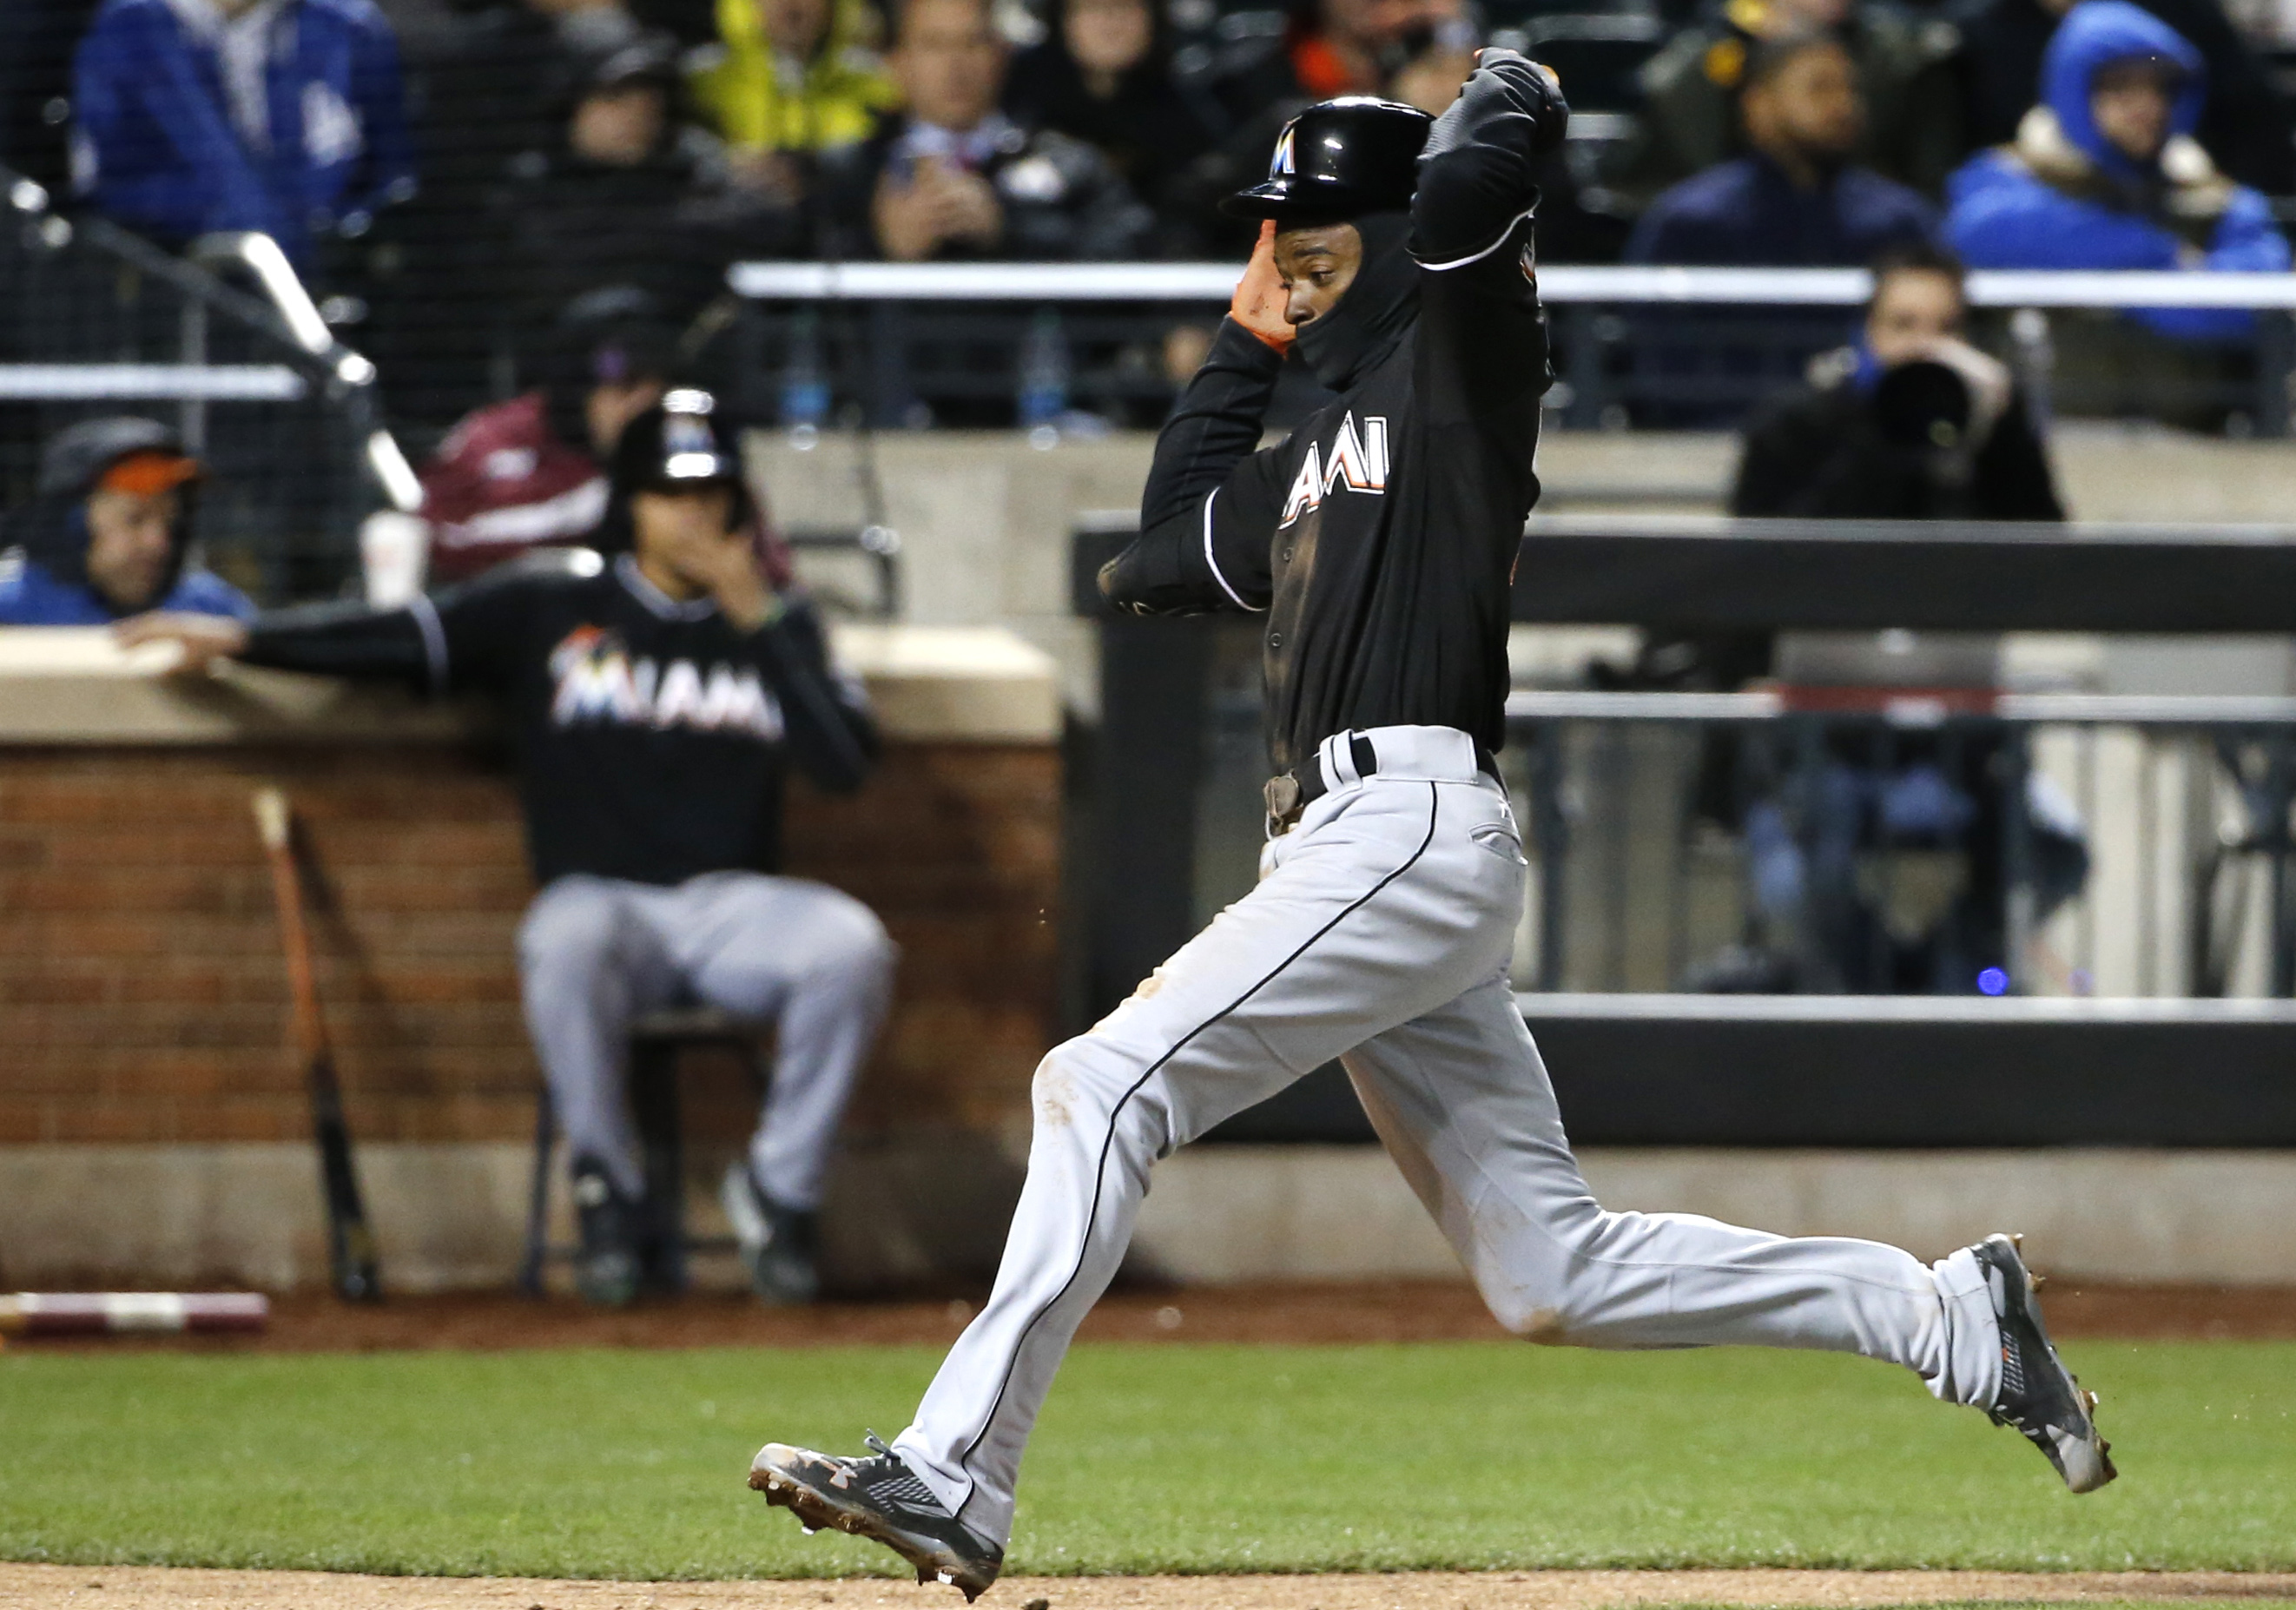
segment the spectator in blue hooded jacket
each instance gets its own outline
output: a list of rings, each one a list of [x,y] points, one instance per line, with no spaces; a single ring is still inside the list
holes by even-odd
[[[373,0],[105,0],[77,54],[73,104],[75,185],[102,213],[172,245],[211,231],[258,231],[273,236],[298,266],[309,264],[320,238],[364,234],[377,208],[413,195],[415,180],[395,36]]]
[[[2128,0],[2085,0],[2066,15],[2044,56],[2041,103],[2024,116],[2013,143],[1980,153],[1949,180],[1948,239],[1972,267],[2033,269],[2281,271],[2290,267],[2291,253],[2264,197],[2222,177],[2194,136],[2208,93],[2201,53],[2183,37]],[[2243,309],[2132,309],[2132,317],[2161,334],[2189,341],[2238,341],[2250,333],[2253,317]]]
[[[250,619],[254,605],[238,590],[205,570],[187,567],[192,502],[203,471],[173,431],[150,419],[114,416],[84,421],[60,432],[44,448],[34,502],[8,521],[6,551],[0,554],[0,626],[91,626],[157,609]]]

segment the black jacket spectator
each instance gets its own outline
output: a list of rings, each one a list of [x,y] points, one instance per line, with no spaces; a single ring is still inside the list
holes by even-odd
[[[912,118],[897,118],[867,143],[822,157],[822,205],[831,256],[841,258],[1044,260],[1119,260],[1149,255],[1154,218],[1095,148],[1059,134],[1025,129],[997,113],[974,131],[980,141],[963,159],[963,172],[980,180],[994,199],[996,222],[978,234],[941,237],[915,256],[890,246],[873,219],[873,201],[883,188],[898,186],[923,165],[951,160],[931,153],[940,142]]]
[[[1046,39],[1014,58],[1004,94],[1004,110],[1018,126],[1063,134],[1096,148],[1135,193],[1168,224],[1187,233],[1194,221],[1175,196],[1179,176],[1211,145],[1224,120],[1206,94],[1184,93],[1172,77],[1160,8],[1145,0],[1054,0]],[[1167,239],[1170,246],[1193,245],[1193,242]]]
[[[391,414],[420,438],[491,400],[497,374],[517,336],[511,284],[501,266],[513,221],[495,212],[518,157],[554,148],[565,124],[568,86],[581,59],[602,56],[637,37],[636,23],[617,6],[594,6],[545,15],[541,5],[509,0],[461,11],[447,27],[408,40],[421,191],[413,202],[385,214],[356,265],[364,280],[348,285],[371,303],[371,316],[354,339],[377,360]]]
[[[1786,396],[1749,427],[1730,511],[1737,515],[1817,518],[2056,521],[2064,518],[2044,449],[2022,398],[2012,392],[2000,415],[1972,446],[1960,432],[1951,446],[1941,447],[1916,426],[1939,419],[1907,386],[1882,390],[1886,380],[1861,350],[1822,369],[1810,383]]]
[[[879,257],[908,261],[942,259],[1110,259],[1144,255],[1153,231],[1153,218],[1095,148],[1063,135],[1022,126],[997,110],[1008,58],[982,0],[909,0],[890,64],[910,108],[859,145],[821,153],[819,203],[827,253],[836,257]]]
[[[2144,8],[2197,48],[2205,64],[2209,99],[2194,136],[2222,171],[2235,181],[2273,195],[2296,194],[2296,110],[2273,83],[2267,66],[2248,45],[2215,0],[2138,0]],[[2020,119],[2038,101],[2044,53],[2071,0],[1969,0],[1957,19],[1963,44],[1958,61],[1967,144],[1973,148],[2009,144],[2016,138]]]
[[[1781,400],[1750,428],[1730,512],[1741,516],[2057,521],[2064,518],[2044,448],[2025,400],[2004,366],[1964,344],[1966,307],[1960,263],[1935,246],[1915,246],[1884,255],[1875,265],[1876,285],[1857,345],[1818,360],[1808,383]]]
[[[555,148],[520,156],[497,207],[514,232],[507,257],[511,292],[530,313],[521,326],[535,328],[583,292],[608,285],[633,286],[648,292],[673,324],[685,324],[720,290],[726,266],[741,256],[788,256],[798,242],[791,213],[734,185],[716,141],[670,119],[676,86],[674,48],[657,35],[578,65],[562,135]]]

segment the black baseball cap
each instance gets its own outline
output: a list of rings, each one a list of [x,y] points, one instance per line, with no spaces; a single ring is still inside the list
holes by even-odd
[[[1275,147],[1267,180],[1223,200],[1220,209],[1231,216],[1286,222],[1316,219],[1340,221],[1372,212],[1407,209],[1415,185],[1417,160],[1426,143],[1434,119],[1415,108],[1371,96],[1349,95],[1319,103],[1302,111],[1284,126]]]

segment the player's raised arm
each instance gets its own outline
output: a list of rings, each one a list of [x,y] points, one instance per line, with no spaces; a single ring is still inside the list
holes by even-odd
[[[1487,49],[1456,100],[1435,123],[1421,159],[1412,209],[1412,251],[1422,270],[1422,324],[1417,360],[1426,426],[1442,430],[1463,424],[1518,442],[1527,461],[1537,424],[1537,399],[1550,384],[1545,328],[1536,289],[1534,226],[1539,160],[1563,139],[1569,111],[1547,70],[1509,50]]]
[[[1253,462],[1265,414],[1292,337],[1283,287],[1275,266],[1272,222],[1262,233],[1207,358],[1183,392],[1161,431],[1143,497],[1140,537],[1101,573],[1102,593],[1118,606],[1141,614],[1190,613],[1222,609],[1264,609],[1269,591],[1266,522],[1242,516],[1267,497]]]
[[[1510,49],[1486,48],[1455,103],[1437,119],[1421,157],[1412,207],[1414,255],[1423,267],[1439,271],[1466,265],[1496,251],[1517,224],[1530,215],[1539,197],[1537,177],[1540,159],[1562,143],[1570,112],[1557,83],[1546,70]]]

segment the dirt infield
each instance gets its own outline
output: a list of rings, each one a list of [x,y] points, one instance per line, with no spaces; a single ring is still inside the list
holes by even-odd
[[[1840,1606],[1958,1603],[1988,1600],[2223,1599],[2296,1601],[2296,1576],[2217,1573],[2041,1574],[1973,1572],[1854,1572],[1752,1570],[1010,1579],[981,1602],[989,1610],[1589,1610],[1641,1605]],[[295,1572],[246,1572],[0,1565],[0,1610],[791,1610],[888,1605],[940,1610],[964,1604],[957,1593],[881,1580],[835,1581],[641,1583],[360,1576]]]
[[[972,1315],[976,1299],[827,1303],[806,1310],[767,1310],[740,1295],[700,1294],[613,1313],[593,1310],[569,1297],[534,1300],[499,1293],[395,1298],[381,1306],[351,1306],[314,1294],[281,1297],[269,1332],[255,1337],[48,1340],[26,1344],[45,1351],[160,1347],[224,1351],[339,1351],[592,1346],[648,1348],[907,1343],[946,1346]],[[1114,1291],[1087,1318],[1080,1334],[1084,1340],[1314,1344],[1501,1338],[1504,1333],[1464,1282],[1391,1282]],[[2296,1339],[2296,1288],[2085,1286],[2052,1283],[2046,1298],[2052,1331],[2062,1336]]]

